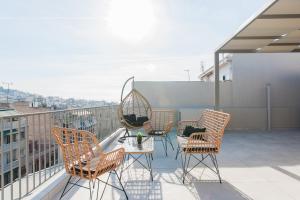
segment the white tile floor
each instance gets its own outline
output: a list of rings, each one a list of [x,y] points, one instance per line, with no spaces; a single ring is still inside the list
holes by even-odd
[[[175,161],[175,151],[169,150],[169,155],[166,159],[161,143],[157,142],[155,146],[153,165],[154,182],[150,181],[150,177],[148,172],[136,164],[124,173],[122,179],[129,198],[133,200],[142,200],[146,199],[157,200],[163,199],[170,200],[188,200],[192,199],[211,200],[241,200],[246,199],[269,200],[295,200],[300,199],[300,131],[282,131],[280,132],[265,133],[255,132],[226,132],[223,142],[221,153],[218,156],[221,175],[224,181],[221,185],[217,181],[217,177],[207,169],[197,167],[188,178],[187,183],[183,185],[181,179],[182,172],[181,167],[180,160]],[[74,188],[62,199],[74,199],[83,200],[89,198],[89,191],[81,188]],[[107,187],[103,199],[125,199],[123,193]],[[113,176],[112,182],[117,184],[116,180]],[[82,183],[88,185],[87,181]],[[172,143],[176,144],[175,139]]]

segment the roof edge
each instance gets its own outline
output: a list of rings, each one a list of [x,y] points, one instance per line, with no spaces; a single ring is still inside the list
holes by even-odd
[[[216,53],[221,51],[223,47],[227,44],[240,33],[246,28],[258,17],[263,13],[266,11],[276,3],[280,0],[271,0],[268,2],[260,9],[247,20],[239,26],[238,30],[228,39],[219,46],[215,51]],[[222,53],[226,53],[223,49]]]

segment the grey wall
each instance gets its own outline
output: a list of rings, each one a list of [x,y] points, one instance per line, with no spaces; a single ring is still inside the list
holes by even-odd
[[[256,129],[265,130],[267,127],[266,94],[266,84],[271,84],[271,125],[273,129],[280,128],[300,128],[300,54],[237,54],[233,55],[232,61],[233,81],[220,82],[221,95],[221,108],[225,111],[231,113],[232,118],[228,129]],[[135,86],[150,102],[153,107],[164,108],[174,108],[181,111],[181,119],[197,119],[202,109],[209,108],[213,108],[213,101],[214,83],[197,81],[195,82],[136,82]]]

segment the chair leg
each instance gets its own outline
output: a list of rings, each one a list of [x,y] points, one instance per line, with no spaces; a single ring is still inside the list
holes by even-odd
[[[60,197],[61,200],[62,198],[65,194],[64,193],[72,177],[71,175],[70,175],[67,183],[64,188],[62,193]]]
[[[164,138],[160,137],[160,141],[161,141],[166,155],[167,156],[166,148],[165,144],[166,145],[164,142]]]
[[[101,200],[103,196],[106,189],[107,184],[109,180],[111,173],[110,171],[107,179],[108,180],[106,180],[104,188],[102,193],[100,199]],[[97,195],[98,197],[98,194]]]
[[[127,200],[128,200],[128,197],[126,192],[121,181],[121,179],[118,175],[116,171],[114,171],[118,179],[119,183],[120,184],[125,195]]]
[[[186,163],[186,153],[185,155],[185,159],[184,170],[183,183],[184,185],[185,179],[185,178],[188,172],[188,168],[190,161],[191,155],[188,156],[188,160]]]
[[[98,200],[98,196],[100,184],[100,182],[97,178],[96,180],[98,181],[97,194],[96,200]]]
[[[167,137],[163,138],[165,139],[165,146],[166,150],[165,148],[166,158],[168,156],[167,153],[167,145],[168,147]]]
[[[186,164],[186,153],[184,156],[184,161],[182,166],[183,168],[183,185],[185,181],[186,171],[186,166],[185,168]]]
[[[168,141],[170,144],[174,152],[174,147],[171,140],[170,136],[167,134],[166,136],[168,140]]]
[[[219,169],[216,155],[214,154],[210,154],[210,157],[216,170],[219,180],[220,184],[222,183],[222,179],[221,178]]]
[[[189,156],[186,168],[186,172],[187,172],[190,161],[191,155],[190,153]]]
[[[114,171],[109,172],[109,176],[107,178],[106,182],[102,181],[101,179],[97,178],[96,179],[98,182],[97,196],[97,200],[98,200],[99,184],[101,182],[105,184],[104,188],[101,195],[100,200],[103,198],[104,193],[107,186],[108,185],[114,188],[124,192],[125,195],[127,200],[128,200],[128,196],[121,181],[121,176],[119,176],[116,170],[112,170]],[[116,175],[118,180],[121,187],[122,188],[120,188],[108,183],[110,177],[112,173],[112,172]]]
[[[175,160],[177,160],[180,149],[180,147],[178,143],[176,155],[175,158]]]
[[[89,181],[89,188],[90,196],[90,200],[92,200],[92,192],[91,185],[91,181]]]

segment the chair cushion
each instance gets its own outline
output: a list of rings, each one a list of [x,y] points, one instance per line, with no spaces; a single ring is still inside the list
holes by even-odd
[[[95,175],[93,174],[97,171],[96,170],[98,163],[99,165],[100,159],[99,157],[94,157],[90,162],[90,169],[91,175]],[[113,164],[107,166],[103,168],[98,171],[98,175],[100,175],[104,173],[114,169],[116,168],[116,164],[115,163],[111,163]],[[83,162],[81,163],[82,167],[82,172],[84,176],[88,176],[89,174],[89,168],[87,166],[87,162]],[[80,166],[79,165],[75,165],[75,173],[80,176],[81,174]],[[71,170],[72,172],[72,169]]]
[[[187,137],[189,137],[192,133],[199,132],[205,132],[206,130],[206,128],[201,128],[190,126],[186,126],[183,132],[183,135]]]
[[[136,124],[134,125],[139,126],[143,126],[144,122],[148,121],[149,120],[147,116],[139,116],[141,117],[137,117],[136,122]]]
[[[131,125],[135,124],[136,122],[136,115],[134,114],[131,114],[127,115],[123,115],[124,118],[126,122],[130,124]]]
[[[205,152],[203,151],[210,152],[217,152],[217,148],[215,147],[195,147],[191,148],[183,148],[183,151],[186,152]]]
[[[149,132],[148,135],[155,136],[161,136],[165,134],[165,131],[154,131],[156,130]]]
[[[188,137],[181,136],[177,136],[177,140],[179,145],[184,152],[194,151],[192,152],[198,151],[202,151],[217,152],[217,148],[213,146],[209,145],[211,146],[204,146],[205,144],[205,140],[202,139],[203,143],[203,146],[199,145],[200,146],[195,146],[195,147],[187,149],[186,146],[188,142]]]
[[[180,147],[184,147],[187,143],[188,141],[188,137],[182,136],[177,136],[177,140]]]

